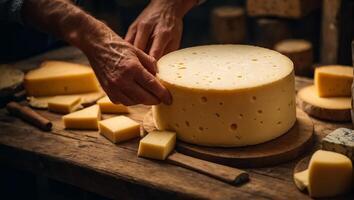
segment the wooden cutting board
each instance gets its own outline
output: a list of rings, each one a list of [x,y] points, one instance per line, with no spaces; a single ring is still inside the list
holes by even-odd
[[[214,162],[235,167],[261,167],[270,166],[289,161],[294,159],[303,153],[312,146],[313,142],[312,138],[314,132],[313,123],[306,113],[299,109],[297,109],[297,121],[293,127],[285,134],[271,141],[257,145],[242,147],[225,148],[209,147],[205,147],[178,141],[176,147],[177,151],[187,155]],[[145,115],[143,122],[143,127],[146,132],[150,132],[157,129],[154,125],[151,111]]]

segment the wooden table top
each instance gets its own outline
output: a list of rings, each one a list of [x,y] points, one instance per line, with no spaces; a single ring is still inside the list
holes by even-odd
[[[94,131],[76,131],[64,130],[60,115],[43,111],[39,112],[53,121],[54,127],[52,132],[43,132],[14,117],[8,115],[4,109],[0,109],[0,164],[3,164],[41,174],[57,180],[65,182],[110,198],[119,199],[137,199],[149,198],[160,199],[164,198],[175,199],[187,198],[220,199],[310,199],[308,196],[298,191],[292,180],[292,175],[295,164],[303,157],[310,154],[310,152],[293,161],[272,167],[249,169],[244,169],[250,173],[251,182],[238,187],[227,184],[199,173],[160,161],[151,160],[137,157],[138,139],[120,144],[114,145]],[[75,48],[69,47],[47,53],[28,60],[16,63],[15,66],[25,70],[35,67],[43,60],[52,59],[64,60],[88,64],[87,60],[83,54]],[[317,148],[319,139],[338,127],[345,127],[352,128],[350,123],[330,123],[313,119],[315,127],[315,144],[313,150]],[[148,106],[132,106],[131,118],[141,122],[145,113],[149,110]],[[296,77],[296,89],[313,83],[310,79]],[[354,199],[354,192],[338,199]]]

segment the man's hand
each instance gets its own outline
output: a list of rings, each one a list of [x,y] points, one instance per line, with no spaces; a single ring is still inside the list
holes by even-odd
[[[138,17],[129,28],[125,38],[125,40],[157,59],[170,52],[179,48],[183,27],[183,16],[198,2],[195,0],[151,0],[150,3]]]

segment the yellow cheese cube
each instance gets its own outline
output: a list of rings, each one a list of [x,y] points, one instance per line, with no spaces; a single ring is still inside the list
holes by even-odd
[[[77,96],[56,96],[48,102],[48,110],[54,112],[61,113],[65,114],[70,113],[79,109],[82,107],[81,104],[81,98]]]
[[[102,135],[111,141],[111,142],[116,143],[124,141],[140,136],[140,124],[129,118],[124,116],[119,116],[111,118],[99,122],[99,131],[101,135]]]
[[[344,96],[350,97],[351,95],[351,87],[353,80],[353,68],[350,66],[342,66],[336,65],[334,66],[329,66],[319,67],[315,69],[315,84],[317,91],[318,96],[323,97],[346,97]]]
[[[138,152],[138,156],[144,157],[161,160],[165,160],[166,158],[171,152],[174,149],[176,141],[176,133],[172,132],[162,131],[152,131],[154,132],[150,132],[147,136],[140,140]]]
[[[126,113],[128,112],[128,108],[122,104],[115,104],[111,102],[108,96],[106,96],[97,101],[97,103],[100,107],[102,113],[112,114],[119,113]]]
[[[77,111],[63,116],[63,120],[65,128],[70,129],[88,129],[97,130],[98,128],[98,122],[101,118],[101,114],[100,109],[98,105],[94,105],[81,110]]]
[[[59,61],[47,61],[42,63],[38,69],[35,69],[27,73],[25,77],[24,84],[26,91],[28,96],[50,96],[71,94],[93,92],[99,90],[99,85],[92,69],[89,67],[82,65],[71,63]]]

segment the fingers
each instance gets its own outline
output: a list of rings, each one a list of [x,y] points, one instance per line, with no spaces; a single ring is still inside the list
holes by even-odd
[[[138,26],[135,39],[134,42],[134,46],[144,51],[146,48],[148,41],[153,30],[153,26],[150,25],[146,23],[140,23]]]
[[[156,59],[155,61],[154,57],[148,55],[142,51],[138,49],[136,54],[141,63],[144,67],[146,69],[152,74],[155,75],[157,72]]]
[[[134,44],[134,40],[136,35],[137,30],[135,25],[131,25],[129,28],[127,33],[125,37],[125,41],[129,42],[130,44]]]
[[[160,102],[160,100],[145,89],[135,82],[131,82],[129,87],[125,88],[121,88],[122,92],[128,96],[129,98],[133,100],[135,104],[154,105],[159,104]]]
[[[163,33],[156,35],[152,43],[152,45],[148,54],[156,59],[157,59],[161,58],[164,52],[167,45],[170,41],[169,35],[168,34],[163,32]]]
[[[143,87],[146,90],[155,96],[164,103],[168,105],[172,103],[172,99],[170,94],[168,90],[152,75],[149,73],[144,69],[143,69],[139,75],[136,78],[137,83]]]
[[[128,97],[119,91],[115,90],[116,91],[112,92],[107,93],[107,94],[112,102],[116,104],[121,103],[127,106],[135,105],[136,103]]]

